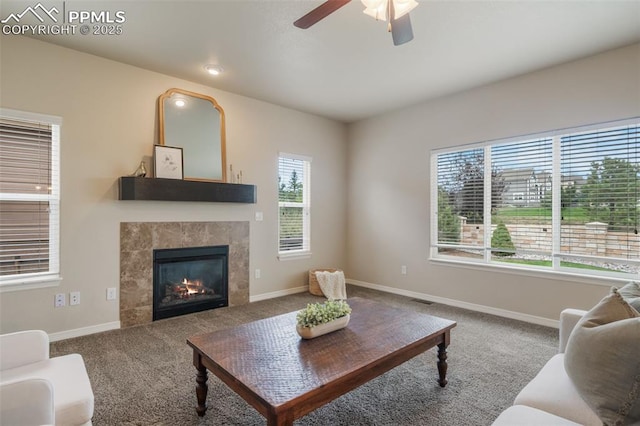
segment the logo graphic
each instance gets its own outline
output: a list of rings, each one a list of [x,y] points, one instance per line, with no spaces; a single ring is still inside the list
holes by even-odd
[[[67,1],[57,1],[59,7],[54,6],[47,8],[40,1],[34,6],[29,6],[19,13],[11,13],[0,21],[2,34],[9,35],[75,35],[106,36],[119,35],[123,34],[123,25],[126,21],[126,12],[122,10],[89,10],[67,7]],[[33,24],[34,18],[40,21]]]
[[[36,17],[41,23],[44,23],[44,20],[38,12],[39,10],[41,14],[47,15],[53,22],[58,23],[57,18],[52,13],[58,14],[59,12],[57,8],[53,6],[49,11],[39,2],[35,7],[28,6],[22,13],[16,14],[12,13],[5,19],[0,22],[3,24],[7,24],[12,19],[15,23],[19,23],[22,18],[29,13]]]

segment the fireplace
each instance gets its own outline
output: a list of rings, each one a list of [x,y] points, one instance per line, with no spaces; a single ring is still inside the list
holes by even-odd
[[[229,245],[219,246],[193,247],[162,249],[153,250],[153,321],[157,320],[220,307],[228,306],[228,263]]]
[[[250,222],[246,221],[214,221],[212,222],[121,222],[120,227],[120,298],[119,303],[120,323],[122,328],[152,323],[153,319],[154,290],[153,283],[153,250],[173,248],[215,246],[227,245],[229,254],[228,259],[228,306],[237,306],[249,303]]]

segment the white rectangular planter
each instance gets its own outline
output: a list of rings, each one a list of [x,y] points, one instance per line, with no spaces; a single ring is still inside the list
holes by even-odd
[[[350,319],[350,315],[348,314],[344,316],[336,319],[327,323],[321,324],[311,328],[298,325],[296,327],[298,334],[304,339],[311,339],[346,327],[348,324]]]

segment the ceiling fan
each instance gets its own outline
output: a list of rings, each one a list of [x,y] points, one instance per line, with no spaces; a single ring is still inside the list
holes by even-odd
[[[365,7],[364,13],[378,20],[383,20],[388,22],[388,31],[392,32],[393,43],[397,46],[413,40],[413,34],[409,14],[410,11],[419,4],[414,0],[361,0]],[[302,29],[306,29],[315,24],[351,1],[352,0],[328,0],[294,22],[294,26]]]

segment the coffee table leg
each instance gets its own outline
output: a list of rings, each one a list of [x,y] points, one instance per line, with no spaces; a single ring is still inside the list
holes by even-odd
[[[293,415],[291,411],[287,411],[289,412],[281,413],[278,415],[274,414],[270,414],[266,416],[267,420],[267,426],[293,426]]]
[[[448,382],[446,379],[447,367],[447,361],[446,363],[447,355],[446,349],[447,345],[444,343],[440,343],[442,344],[438,344],[438,360],[437,365],[439,374],[439,378],[438,382],[441,387],[445,387]]]
[[[196,366],[197,370],[198,370],[196,378],[197,385],[196,386],[196,392],[198,404],[196,408],[197,414],[201,417],[205,415],[207,409],[206,404],[206,399],[208,390],[207,381],[207,368],[201,365]]]

